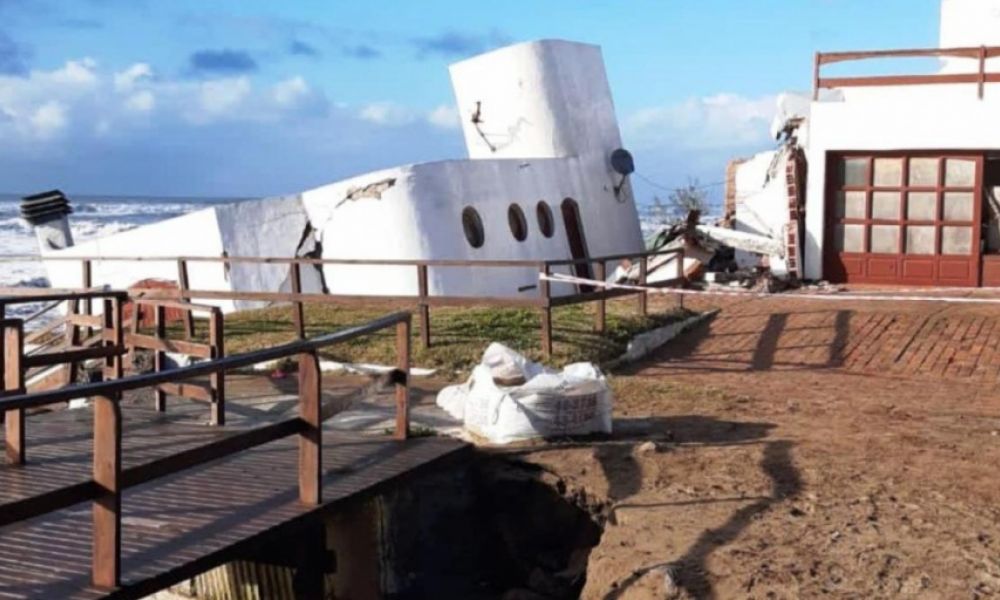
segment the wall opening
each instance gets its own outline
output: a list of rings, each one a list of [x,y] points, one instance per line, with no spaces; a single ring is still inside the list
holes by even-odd
[[[536,208],[537,219],[540,231],[545,238],[552,238],[554,234],[555,225],[552,211],[549,205],[544,201],[539,201]]]
[[[561,205],[561,210],[572,259],[579,260],[589,258],[583,226],[578,203],[571,198],[566,198]],[[574,265],[574,272],[577,277],[592,279],[593,275],[591,264],[587,262],[582,262]],[[592,286],[580,286],[581,291],[588,292],[593,290]]]
[[[472,207],[467,207],[463,210],[462,217],[462,223],[465,236],[469,244],[474,248],[479,248],[483,246],[485,239],[484,229],[482,220],[477,210]]]
[[[528,232],[528,227],[526,218],[523,211],[519,205],[515,203],[510,205],[508,209],[508,222],[512,234],[517,241],[522,242],[527,238]]]

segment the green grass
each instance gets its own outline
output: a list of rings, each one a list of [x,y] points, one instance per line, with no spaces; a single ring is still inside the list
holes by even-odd
[[[413,326],[412,363],[416,366],[439,369],[444,376],[458,376],[467,372],[478,363],[486,347],[493,341],[504,343],[536,361],[542,359],[540,336],[540,314],[538,310],[499,308],[438,308],[431,311],[431,349],[422,348],[419,335],[419,319],[414,316]],[[693,313],[670,307],[654,310],[644,317],[637,314],[635,298],[609,301],[607,305],[606,330],[604,334],[594,332],[595,304],[561,307],[553,310],[553,357],[545,362],[553,367],[580,361],[604,363],[618,357],[625,351],[628,341],[637,334],[688,317]],[[291,307],[283,306],[242,312],[225,316],[226,354],[242,353],[294,340]],[[401,308],[382,304],[361,308],[324,305],[306,305],[306,335],[311,337],[368,321]],[[331,347],[321,353],[324,358],[345,362],[361,362],[391,364],[395,361],[395,331],[389,330]],[[198,323],[197,330],[201,338],[205,329],[204,324]],[[180,333],[175,326],[171,338]]]

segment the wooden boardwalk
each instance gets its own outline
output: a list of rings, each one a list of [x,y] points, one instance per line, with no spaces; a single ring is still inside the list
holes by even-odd
[[[0,598],[77,599],[142,597],[235,558],[273,537],[289,533],[323,511],[335,511],[339,503],[363,497],[448,459],[461,457],[466,445],[448,438],[420,438],[403,441],[325,428],[322,447],[323,481],[321,507],[309,507],[299,502],[297,440],[291,436],[125,490],[122,501],[122,586],[112,591],[91,587],[91,504],[87,502],[0,528]],[[91,482],[93,411],[85,409],[28,417],[30,444],[25,467],[0,466],[0,519],[21,504],[36,501],[46,493]],[[204,419],[205,405],[177,404],[166,414],[154,412],[146,401],[141,405],[123,404],[123,472],[248,430],[238,419],[224,427],[208,427],[197,422]]]

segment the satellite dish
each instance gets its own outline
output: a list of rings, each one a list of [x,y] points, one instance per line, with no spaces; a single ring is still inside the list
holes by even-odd
[[[610,158],[613,170],[623,176],[627,176],[631,174],[635,171],[634,161],[632,156],[627,150],[619,148],[613,151]]]
[[[617,173],[621,175],[621,180],[614,188],[615,197],[619,202],[623,201],[621,194],[622,189],[629,175],[635,171],[634,161],[632,156],[627,150],[619,148],[613,151],[610,158],[612,169]]]

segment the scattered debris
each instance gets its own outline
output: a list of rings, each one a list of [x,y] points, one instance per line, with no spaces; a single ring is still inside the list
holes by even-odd
[[[396,369],[395,367],[368,363],[346,363],[321,359],[319,364],[321,372],[343,374],[384,375]],[[271,372],[274,378],[280,378],[297,370],[297,363],[286,359],[279,359],[253,365],[252,370],[259,372]],[[437,374],[437,369],[410,367],[410,375],[414,378],[431,377]],[[278,373],[282,374],[278,377],[274,375]]]

